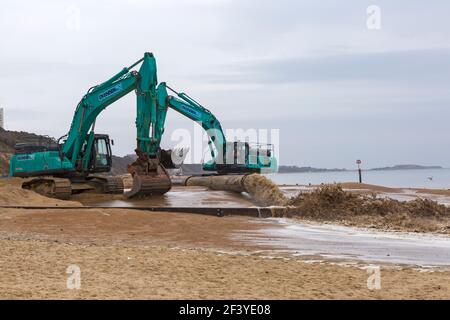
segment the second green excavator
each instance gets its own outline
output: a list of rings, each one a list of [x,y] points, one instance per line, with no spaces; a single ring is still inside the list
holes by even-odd
[[[274,172],[278,168],[272,145],[260,145],[252,146],[246,142],[227,142],[220,123],[212,113],[186,94],[174,91],[163,82],[158,84],[156,62],[152,53],[145,53],[143,58],[121,71],[105,82],[89,89],[77,106],[69,132],[54,143],[24,143],[16,145],[16,153],[12,158],[10,164],[10,176],[26,178],[22,187],[56,198],[68,199],[71,194],[88,190],[100,193],[124,193],[122,178],[104,175],[111,170],[112,162],[111,142],[108,135],[95,133],[95,122],[100,113],[113,103],[132,91],[136,92],[137,106],[136,124],[137,132],[137,160],[127,167],[133,178],[133,188],[126,193],[127,197],[145,196],[165,193],[171,189],[171,182],[167,169],[175,168],[180,162],[174,163],[172,151],[162,150],[160,146],[168,109],[172,109],[197,122],[207,131],[212,160],[204,164],[204,170],[217,172],[219,174],[232,174],[254,172]],[[186,155],[186,150],[181,149],[177,154],[182,160]],[[139,71],[132,70],[142,62]],[[168,95],[168,90],[173,92],[175,96]]]

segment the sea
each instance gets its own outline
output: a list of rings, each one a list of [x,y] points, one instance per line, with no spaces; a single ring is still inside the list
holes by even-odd
[[[450,168],[445,168],[441,169],[422,169],[400,170],[388,170],[366,171],[362,171],[362,183],[380,185],[389,187],[408,188],[423,188],[450,189]],[[280,185],[303,185],[327,183],[359,182],[358,171],[346,171],[332,172],[328,172],[285,173],[279,173],[267,175],[271,180]]]

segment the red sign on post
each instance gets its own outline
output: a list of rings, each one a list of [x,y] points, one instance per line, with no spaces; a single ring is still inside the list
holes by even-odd
[[[360,165],[362,162],[362,161],[358,159],[357,161],[356,159],[356,164]]]

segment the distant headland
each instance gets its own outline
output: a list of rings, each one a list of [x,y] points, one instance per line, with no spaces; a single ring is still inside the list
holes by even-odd
[[[350,171],[354,171],[354,170],[335,168],[332,169],[324,168],[306,167],[292,166],[280,165],[278,173],[292,173],[315,172],[337,172]],[[403,165],[398,165],[368,169],[364,169],[364,171],[378,171],[399,170],[410,170],[433,169],[443,169],[443,166],[427,166],[412,164],[401,164]]]

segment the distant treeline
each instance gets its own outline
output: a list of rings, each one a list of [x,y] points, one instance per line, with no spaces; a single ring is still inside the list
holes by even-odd
[[[347,171],[346,169],[342,169],[336,168],[332,169],[320,168],[308,167],[288,166],[279,166],[279,173],[292,173],[311,172],[334,172]]]
[[[341,169],[331,169],[319,168],[309,167],[287,166],[279,166],[279,173],[290,173],[313,172],[334,172],[351,171],[355,170]],[[427,169],[441,169],[444,167],[438,166],[426,166],[410,164],[404,165],[396,165],[388,167],[373,168],[371,169],[365,169],[365,171],[376,171],[397,170],[404,170]]]
[[[324,168],[306,167],[292,166],[280,165],[278,173],[296,173],[319,172],[336,172],[355,171],[342,168],[336,168],[330,169]],[[442,166],[432,166],[410,165],[396,165],[391,167],[383,167],[379,168],[367,169],[367,171],[397,170],[425,169],[442,169]],[[184,164],[182,167],[182,172],[186,175],[207,173],[202,169],[202,164]]]
[[[305,167],[289,166],[285,166],[281,165],[283,166],[279,166],[279,173],[288,173],[309,172],[313,172],[342,171],[346,171],[346,169],[327,169],[321,168]],[[187,175],[194,174],[206,173],[202,168],[202,164],[183,164],[182,166],[182,170],[183,174]]]
[[[397,165],[390,167],[386,167],[376,168],[370,169],[373,170],[377,171],[386,170],[402,170],[421,169],[441,169],[444,167],[438,166],[425,166],[410,164],[406,164],[408,165]]]

